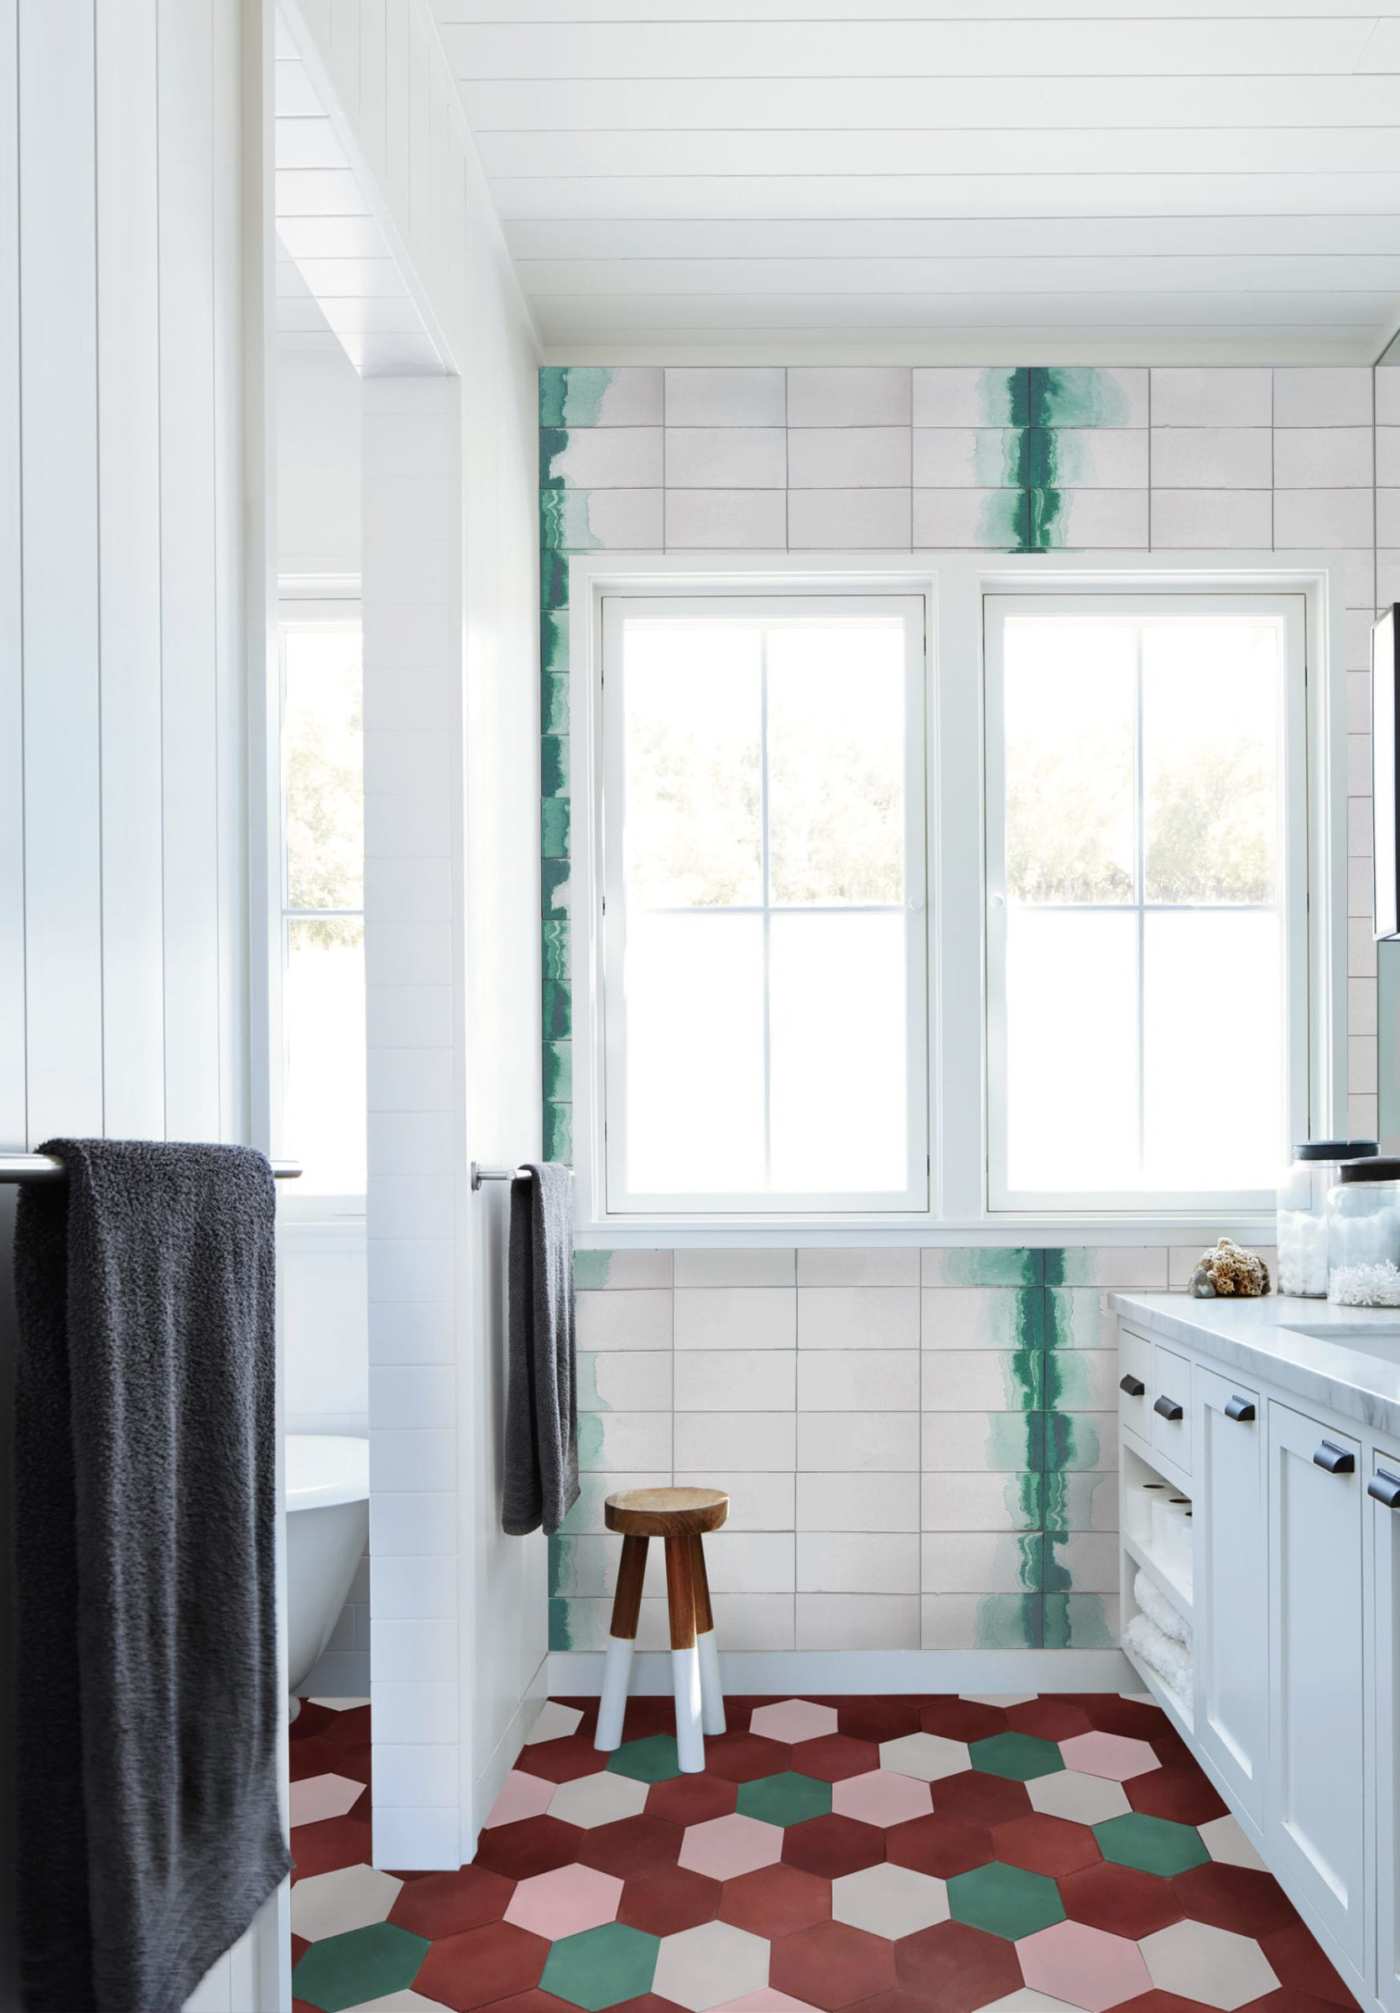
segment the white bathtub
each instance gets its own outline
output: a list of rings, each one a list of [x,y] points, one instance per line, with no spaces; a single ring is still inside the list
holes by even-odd
[[[288,1435],[285,1443],[287,1539],[288,1682],[294,1703],[331,1636],[365,1548],[368,1526],[368,1439],[339,1436]]]

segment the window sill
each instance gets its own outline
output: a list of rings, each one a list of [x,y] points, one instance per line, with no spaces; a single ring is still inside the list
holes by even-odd
[[[575,1245],[578,1250],[749,1248],[802,1248],[1076,1246],[1203,1246],[1227,1235],[1247,1245],[1273,1244],[1276,1231],[1273,1210],[1206,1215],[1159,1212],[1000,1215],[958,1219],[839,1221],[820,1222],[810,1218],[756,1222],[749,1218],[699,1222],[692,1217],[597,1221],[576,1227]]]

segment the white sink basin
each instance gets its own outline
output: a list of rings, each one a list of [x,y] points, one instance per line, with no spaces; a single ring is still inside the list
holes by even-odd
[[[1360,1319],[1341,1319],[1330,1322],[1313,1324],[1289,1322],[1279,1324],[1289,1332],[1315,1339],[1332,1342],[1382,1356],[1392,1356],[1400,1352],[1400,1323],[1387,1319],[1368,1321]]]

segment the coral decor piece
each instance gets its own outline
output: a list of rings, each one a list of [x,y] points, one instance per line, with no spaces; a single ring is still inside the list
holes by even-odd
[[[1188,1291],[1195,1297],[1259,1297],[1270,1293],[1270,1279],[1267,1265],[1257,1254],[1250,1252],[1227,1238],[1221,1237],[1214,1249],[1203,1254],[1191,1276]]]

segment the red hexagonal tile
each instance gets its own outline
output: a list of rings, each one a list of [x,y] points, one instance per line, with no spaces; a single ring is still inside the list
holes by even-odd
[[[796,1867],[780,1863],[725,1881],[718,1911],[722,1922],[772,1940],[831,1919],[831,1880]]]
[[[945,1879],[986,1864],[996,1856],[990,1828],[938,1812],[887,1829],[885,1836],[886,1861]]]
[[[685,2013],[683,2009],[670,2000],[649,1993],[629,2000],[609,2009],[609,2013]],[[507,2008],[492,2008],[490,2013],[509,2013]],[[573,2007],[564,2006],[563,2013],[577,2013]]]
[[[1077,1699],[1094,1729],[1150,1740],[1170,1726],[1162,1710],[1155,1705],[1107,1693],[1079,1695]]]
[[[317,1704],[309,1699],[302,1699],[297,1717],[289,1723],[289,1741],[292,1747],[302,1740],[323,1732],[334,1725],[339,1715],[329,1707]]]
[[[783,1834],[782,1859],[784,1863],[830,1880],[884,1860],[884,1833],[877,1827],[833,1813],[787,1827]]]
[[[455,2013],[474,2013],[474,2009],[490,2005],[512,1993],[519,1993],[538,1985],[550,1946],[546,1940],[506,1923],[498,1923],[432,1942],[414,1981],[414,1989],[425,1998],[453,2009]]]
[[[828,1922],[795,1932],[772,1944],[769,1980],[771,1989],[785,1992],[808,2005],[824,2009],[853,2007],[895,1984],[894,1946],[885,1939],[842,1923]]]
[[[1100,1862],[1102,1856],[1091,1827],[1053,1816],[1036,1813],[994,1827],[995,1858],[1031,1872],[1057,1878]]]
[[[404,1886],[391,1908],[388,1919],[397,1926],[433,1942],[502,1919],[514,1889],[514,1882],[476,1863],[452,1872],[431,1873]]]
[[[309,1939],[292,1932],[290,1939],[291,1947],[291,1959],[293,1968],[312,1946]]]
[[[1285,1986],[1247,2003],[1239,2013],[1336,2013],[1336,2004],[1310,1994]],[[1173,2002],[1173,2008],[1179,2003],[1183,2008],[1188,2002]],[[1196,2013],[1193,2005],[1190,2013]]]
[[[572,2008],[552,1994],[538,1989],[533,1989],[497,2002],[490,2008],[490,2013],[577,2013],[577,2009]]]
[[[1024,1783],[971,1769],[942,1779],[933,1785],[935,1813],[957,1817],[974,1824],[995,1825],[1031,1813],[1032,1805]]]
[[[1063,1697],[1043,1696],[1005,1709],[1005,1722],[1011,1730],[1056,1742],[1093,1730],[1087,1713],[1078,1701]]]
[[[675,1725],[674,1703],[669,1696],[642,1696],[629,1697],[624,1722],[624,1740],[628,1741],[660,1734],[674,1733]]]
[[[874,1770],[880,1766],[879,1748],[875,1743],[856,1739],[846,1734],[839,1733],[813,1738],[794,1745],[791,1751],[791,1768],[796,1772],[831,1783]]]
[[[1069,1875],[1058,1882],[1061,1896],[1068,1917],[1104,1931],[1137,1941],[1181,1919],[1185,1911],[1172,1881],[1117,1864],[1103,1863]]]
[[[950,1695],[925,1701],[920,1708],[918,1730],[969,1743],[1007,1730],[1007,1718],[1004,1709]]]
[[[372,1827],[366,1806],[362,1815],[348,1815],[296,1827],[290,1836],[294,1880],[369,1862],[372,1849]]]
[[[646,1811],[638,1815],[619,1819],[579,1832],[574,1856],[578,1862],[624,1879],[654,1870],[659,1865],[676,1865],[685,1827]]]
[[[716,1918],[723,1890],[719,1881],[673,1864],[662,1864],[625,1880],[622,1898],[616,1918],[621,1923],[657,1936],[675,1934]]]
[[[1154,1989],[1112,2008],[1112,2013],[1210,2013],[1199,2001],[1185,1999],[1171,1993]],[[1240,2013],[1251,2013],[1251,2008],[1245,2008]],[[1303,2009],[1298,2008],[1295,2013],[1303,2013]],[[1261,2005],[1263,2001],[1251,2003]]]
[[[706,1740],[706,1774],[736,1783],[758,1780],[790,1769],[791,1748],[786,1744],[745,1733],[734,1733]]]
[[[938,2008],[938,2013],[971,2013],[1020,1988],[1024,1980],[1012,1942],[951,1920],[928,1928],[893,1945],[898,1982],[927,1996],[929,2004]]]
[[[1189,1825],[1198,1825],[1227,1814],[1227,1807],[1199,1767],[1189,1759],[1185,1764],[1167,1764],[1127,1779],[1122,1786],[1132,1808],[1139,1812]]]
[[[1290,1987],[1321,1999],[1330,2006],[1355,2009],[1355,2001],[1330,1964],[1321,1948],[1300,1920],[1294,1925],[1259,1938],[1259,1945],[1280,1980],[1288,1980]]]
[[[601,1771],[607,1765],[608,1755],[594,1749],[591,1736],[577,1729],[573,1734],[523,1747],[514,1765],[517,1770],[559,1783]]]
[[[346,1772],[341,1768],[341,1749],[323,1737],[310,1736],[289,1745],[289,1779],[294,1782],[322,1774]]]
[[[879,1993],[874,1997],[860,2003],[855,2013],[934,2013],[935,2003],[929,2000],[922,1992],[909,1991],[897,1986],[890,1991]]]
[[[648,1791],[645,1815],[659,1817],[684,1827],[734,1813],[737,1807],[738,1784],[706,1774],[678,1776],[652,1785]]]
[[[574,1862],[585,1834],[580,1828],[545,1815],[483,1830],[480,1836],[475,1863],[512,1880],[527,1878]]]
[[[1172,1881],[1185,1917],[1255,1938],[1293,1926],[1300,1918],[1271,1874],[1255,1869],[1213,1862],[1174,1877]]]
[[[919,1701],[913,1698],[874,1696],[824,1698],[818,1702],[834,1706],[838,1714],[838,1732],[856,1739],[878,1743],[919,1731]]]

